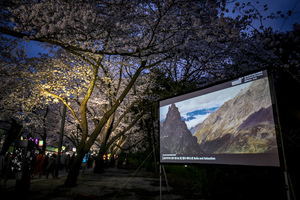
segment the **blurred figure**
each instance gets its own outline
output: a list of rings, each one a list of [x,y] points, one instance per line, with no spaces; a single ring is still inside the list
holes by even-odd
[[[52,178],[56,177],[54,176],[56,167],[57,167],[57,158],[56,154],[51,154],[53,155],[49,158],[47,167],[46,168],[46,178],[47,180],[48,176],[50,172],[52,174]]]
[[[44,163],[43,166],[43,175],[46,175],[46,169],[48,165],[48,161],[50,157],[48,152],[45,157]]]
[[[40,151],[36,158],[36,165],[34,173],[32,174],[32,178],[33,178],[38,170],[39,170],[39,179],[42,175],[43,165],[44,164],[45,156],[46,155],[42,155],[44,154]]]
[[[4,155],[0,155],[0,192],[2,188],[2,179],[4,176],[5,172],[4,168],[5,170],[5,156]]]
[[[0,155],[0,178],[3,172],[4,172],[5,160],[5,156],[4,155]]]
[[[70,166],[71,158],[69,154],[68,154],[66,158],[65,163],[66,172],[68,172],[70,168]]]
[[[60,166],[61,170],[65,170],[64,169],[66,166],[66,161],[67,155],[63,152],[60,157]]]

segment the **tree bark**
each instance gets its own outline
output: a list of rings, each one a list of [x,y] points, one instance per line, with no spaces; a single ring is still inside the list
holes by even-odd
[[[66,186],[71,186],[69,187],[76,186],[79,173],[79,172],[81,168],[81,164],[85,155],[85,154],[89,152],[87,152],[81,151],[83,152],[77,152],[77,155],[74,160],[72,164],[72,166],[69,172],[66,180],[64,184]]]
[[[44,155],[45,154],[47,145],[46,141],[47,137],[46,121],[46,118],[49,112],[49,106],[46,107],[46,112],[43,118],[43,135],[41,136],[43,141],[42,151]]]
[[[104,154],[103,153],[99,153],[99,154],[96,159],[95,162],[94,172],[95,174],[99,174],[103,173],[104,169],[103,156]]]

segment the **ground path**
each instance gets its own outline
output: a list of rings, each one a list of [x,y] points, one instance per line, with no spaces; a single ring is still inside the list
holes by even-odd
[[[159,174],[148,172],[142,169],[138,171],[131,169],[124,169],[110,168],[105,170],[103,174],[94,174],[91,169],[80,174],[78,178],[77,186],[73,187],[66,187],[62,185],[66,179],[66,176],[62,176],[58,179],[47,179],[43,178],[38,180],[32,179],[30,186],[30,190],[27,199],[32,200],[71,200],[75,199],[78,200],[87,199],[85,200],[93,199],[98,200],[102,199],[109,200],[129,200],[138,199],[149,200],[160,199],[160,189]],[[162,199],[181,199],[183,198],[179,195],[172,194],[172,187],[170,192],[168,192],[167,187],[163,185],[162,190]],[[8,188],[2,194],[6,196],[6,199],[12,199],[17,192],[12,188]],[[18,195],[24,199],[26,199],[24,195]]]

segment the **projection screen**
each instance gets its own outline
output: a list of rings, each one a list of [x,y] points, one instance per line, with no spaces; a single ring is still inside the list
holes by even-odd
[[[159,101],[160,163],[197,163],[216,164],[239,165],[270,166],[280,166],[279,160],[272,101],[267,69],[258,72],[246,75],[230,81],[190,93],[183,95],[170,98]]]

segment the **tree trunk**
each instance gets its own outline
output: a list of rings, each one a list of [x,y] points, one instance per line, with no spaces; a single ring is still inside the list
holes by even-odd
[[[46,151],[46,146],[47,148],[46,143],[47,135],[47,131],[46,126],[47,128],[46,122],[46,118],[49,112],[49,106],[46,107],[46,112],[43,118],[43,135],[41,136],[43,141],[42,151],[44,155]]]
[[[45,154],[46,150],[46,146],[47,148],[46,143],[47,133],[45,121],[43,118],[44,123],[43,121],[44,124],[42,125],[44,126],[43,129],[43,135],[40,135],[42,139],[43,142],[42,149],[43,154]],[[40,144],[36,145],[39,146],[39,145]]]
[[[94,173],[98,174],[103,173],[104,167],[105,167],[104,164],[103,155],[105,154],[106,150],[106,148],[102,147],[105,145],[101,145],[98,156],[97,156],[94,169]]]
[[[74,160],[71,168],[69,172],[66,180],[64,184],[66,185],[64,186],[76,186],[77,182],[77,180],[83,159],[85,155],[88,152],[83,152],[83,151],[81,152],[77,152],[77,155]]]
[[[103,173],[104,167],[103,158],[103,154],[100,154],[96,157],[95,162],[94,172],[95,174],[99,174]]]

